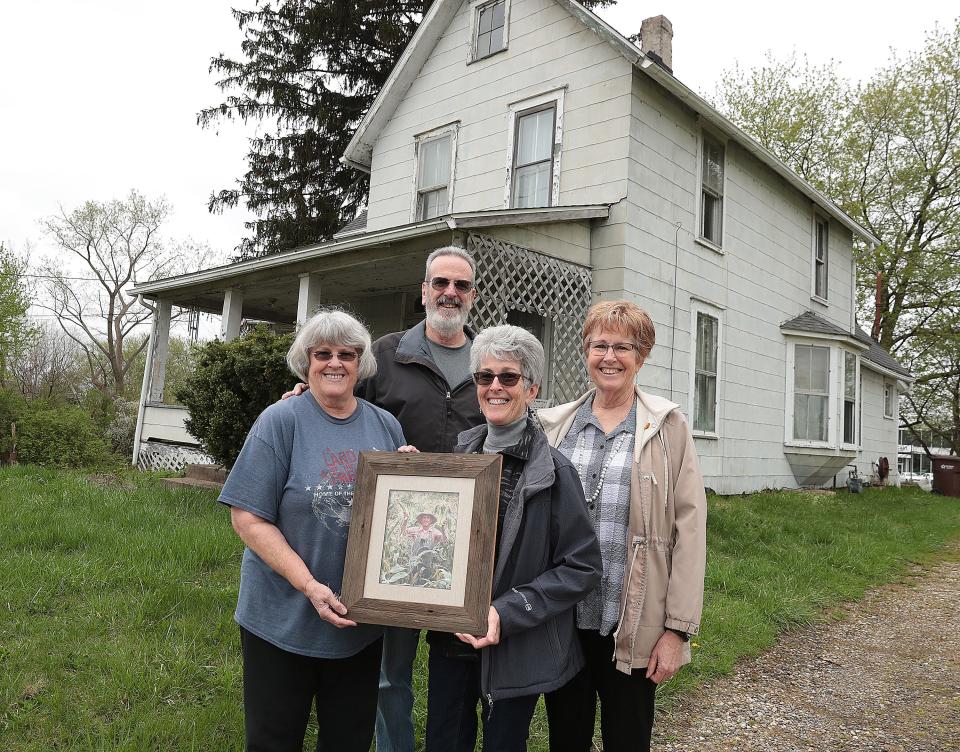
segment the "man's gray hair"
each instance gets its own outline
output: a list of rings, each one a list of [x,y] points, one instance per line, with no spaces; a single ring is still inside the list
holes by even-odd
[[[470,362],[472,372],[478,371],[483,360],[489,358],[500,360],[516,360],[519,364],[522,375],[533,384],[542,385],[545,369],[545,356],[543,346],[535,336],[525,329],[512,325],[502,325],[486,329],[476,336],[471,347]]]
[[[371,351],[371,336],[363,324],[355,318],[341,309],[331,307],[321,309],[303,324],[298,333],[287,354],[287,363],[291,371],[303,381],[307,382],[309,367],[309,350],[321,343],[354,348],[359,352],[358,379],[362,380],[373,376],[377,369],[376,361]]]
[[[475,278],[476,272],[476,264],[473,258],[465,249],[455,246],[447,246],[438,248],[431,252],[427,258],[425,268],[425,280],[430,280],[430,266],[435,259],[442,256],[455,256],[461,258],[469,264],[471,271],[471,276]]]

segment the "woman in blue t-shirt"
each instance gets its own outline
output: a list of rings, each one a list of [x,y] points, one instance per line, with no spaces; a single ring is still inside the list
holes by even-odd
[[[312,704],[318,709],[319,749],[367,752],[371,743],[376,712],[382,628],[354,623],[339,600],[358,455],[361,450],[408,451],[399,422],[387,412],[353,395],[357,381],[376,373],[370,335],[360,322],[339,309],[318,311],[300,330],[286,357],[292,372],[310,385],[304,398],[271,404],[257,419],[218,499],[231,508],[232,525],[246,546],[242,562],[239,598],[235,618],[240,626],[243,657],[246,750],[301,750]]]

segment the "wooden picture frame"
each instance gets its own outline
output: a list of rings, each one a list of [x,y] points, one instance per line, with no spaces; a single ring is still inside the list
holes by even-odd
[[[393,453],[364,451],[360,453],[346,554],[341,600],[348,609],[347,617],[358,622],[485,635],[491,598],[501,464],[500,454]]]

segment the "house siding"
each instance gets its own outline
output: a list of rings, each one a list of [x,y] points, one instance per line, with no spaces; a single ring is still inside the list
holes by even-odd
[[[894,417],[883,417],[884,384],[895,384],[895,380],[867,368],[861,362],[861,399],[862,403],[861,426],[861,450],[856,461],[857,468],[861,477],[869,479],[874,471],[873,465],[881,457],[887,457],[890,464],[890,472],[889,483],[899,483],[896,463],[899,418],[898,411],[898,400],[894,400]],[[846,481],[846,473],[841,473],[838,477],[838,484]]]
[[[454,121],[460,121],[454,188],[453,212],[477,211],[503,208],[509,155],[507,150],[509,106],[518,102],[565,86],[559,197],[559,205],[614,203],[626,196],[626,154],[630,126],[632,66],[612,48],[551,0],[512,0],[509,49],[468,65],[471,7],[465,1],[421,69],[373,148],[367,229],[375,230],[411,222],[414,173],[414,138],[417,134]]]
[[[850,232],[834,221],[829,225],[829,305],[811,300],[813,207],[810,200],[733,142],[726,143],[726,154],[722,253],[697,242],[699,189],[698,144],[701,134],[695,114],[638,71],[633,79],[627,199],[593,235],[594,294],[601,298],[629,297],[648,308],[657,326],[658,344],[638,378],[644,388],[674,399],[690,415],[691,301],[702,301],[719,309],[722,318],[721,369],[718,385],[717,437],[696,439],[707,485],[721,493],[736,493],[760,488],[797,486],[783,451],[786,413],[786,342],[779,325],[808,309],[847,330],[851,321],[852,238]],[[674,275],[676,279],[676,306],[674,311]]]

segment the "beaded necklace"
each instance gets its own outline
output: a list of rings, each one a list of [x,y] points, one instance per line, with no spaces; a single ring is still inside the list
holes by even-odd
[[[606,462],[601,468],[597,484],[591,497],[587,500],[588,508],[592,508],[602,491],[606,474],[612,462],[617,455],[621,446],[629,433],[625,431],[619,435],[617,440],[608,455]],[[585,431],[581,431],[578,437],[578,457],[583,458],[585,451]],[[578,472],[582,479],[586,477],[587,467],[578,464]]]

